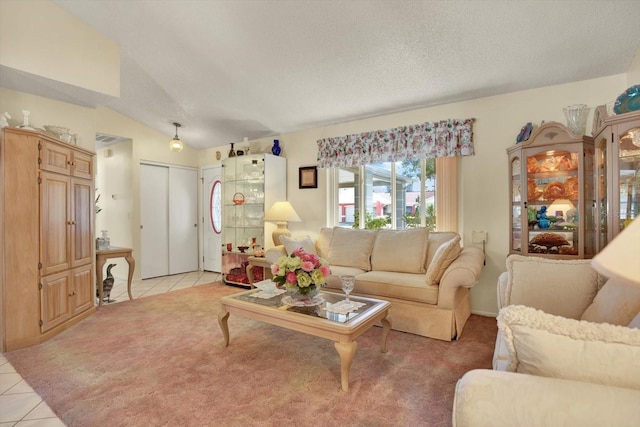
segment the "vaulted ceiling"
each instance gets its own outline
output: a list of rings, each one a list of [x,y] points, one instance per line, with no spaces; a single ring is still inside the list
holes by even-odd
[[[288,132],[415,108],[612,75],[626,72],[640,46],[640,0],[458,0],[383,0],[120,0],[116,1],[54,0],[58,5],[121,46],[121,98],[108,101],[107,106],[171,137],[175,131],[172,121],[183,123],[179,133],[185,144],[199,149]]]

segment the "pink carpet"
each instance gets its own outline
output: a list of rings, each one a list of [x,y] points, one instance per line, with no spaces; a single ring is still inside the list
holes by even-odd
[[[68,426],[335,426],[450,426],[455,382],[467,371],[476,368],[489,368],[497,330],[495,319],[472,315],[459,341],[445,342],[394,331],[388,336],[388,353],[380,353],[381,328],[372,328],[358,339],[358,348],[350,373],[350,391],[340,390],[340,362],[332,342],[232,315],[229,319],[231,345],[225,349],[217,320],[221,297],[242,290],[215,283],[102,307],[91,317],[40,345],[7,353],[5,357]]]

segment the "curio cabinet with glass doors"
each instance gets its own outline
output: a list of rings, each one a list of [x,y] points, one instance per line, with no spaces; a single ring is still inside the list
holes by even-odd
[[[517,144],[507,149],[509,165],[510,253],[559,259],[574,259],[589,258],[594,255],[594,242],[593,173],[594,143],[591,137],[574,135],[563,123],[549,122],[541,125],[527,141]]]

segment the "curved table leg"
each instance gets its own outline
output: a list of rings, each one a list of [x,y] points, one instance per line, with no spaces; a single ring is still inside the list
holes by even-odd
[[[96,273],[97,281],[96,285],[98,292],[99,303],[98,304],[100,307],[103,303],[103,268],[106,262],[106,257],[98,255],[96,261]]]
[[[385,317],[386,318],[381,319],[381,321],[383,329],[382,335],[381,350],[382,353],[386,353],[387,351],[386,345],[388,336],[391,329],[391,322],[389,318]]]
[[[132,256],[130,252],[124,257],[127,262],[129,266],[128,277],[128,282],[127,287],[129,299],[131,300],[133,299],[131,291],[132,280],[134,272],[135,266],[135,260]]]
[[[226,312],[221,312],[218,316],[218,321],[224,337],[225,345],[223,346],[227,347],[229,344],[229,333],[228,324],[229,312],[224,311]]]
[[[343,391],[349,391],[349,373],[352,362],[357,348],[357,344],[354,340],[350,342],[335,342],[334,345],[340,357],[341,367],[341,384]]]

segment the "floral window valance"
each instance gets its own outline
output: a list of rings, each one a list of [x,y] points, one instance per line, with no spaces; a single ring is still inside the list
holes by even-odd
[[[472,125],[475,119],[450,119],[436,122],[429,122],[383,130],[374,131],[337,137],[332,137],[318,140],[318,167],[322,168],[359,166],[377,162],[390,162],[417,159],[474,155]]]

